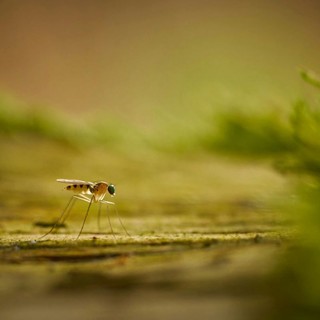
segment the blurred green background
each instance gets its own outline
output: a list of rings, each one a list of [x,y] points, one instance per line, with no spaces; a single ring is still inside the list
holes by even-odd
[[[168,236],[177,232],[200,235],[219,233],[227,234],[274,231],[293,234],[275,268],[268,277],[269,288],[259,289],[270,297],[274,318],[304,319],[317,317],[320,308],[319,257],[319,229],[320,117],[319,100],[320,2],[315,0],[300,1],[296,0],[272,1],[261,0],[227,1],[190,0],[156,1],[102,1],[0,0],[0,218],[0,233],[3,243],[10,237],[23,234],[28,236],[43,233],[38,223],[55,220],[68,197],[55,182],[56,178],[110,181],[117,186],[117,206],[129,230],[136,235],[164,234]],[[67,232],[76,234],[78,225],[74,221]],[[95,221],[91,221],[89,227],[95,228]]]

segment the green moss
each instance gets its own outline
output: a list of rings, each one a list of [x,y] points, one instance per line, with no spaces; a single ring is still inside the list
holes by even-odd
[[[294,143],[287,126],[283,120],[273,113],[255,113],[251,114],[240,112],[229,113],[215,116],[212,126],[212,131],[205,136],[203,140],[205,147],[212,151],[231,153],[237,156],[262,156],[287,153],[294,149]]]

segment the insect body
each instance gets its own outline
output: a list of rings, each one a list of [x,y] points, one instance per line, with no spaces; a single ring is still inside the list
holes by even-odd
[[[72,191],[76,193],[80,194],[80,197],[91,201],[91,199],[87,197],[84,196],[84,194],[89,194],[93,195],[93,201],[96,202],[104,202],[103,200],[107,192],[112,196],[115,196],[115,186],[102,181],[93,183],[94,182],[88,182],[80,180],[57,179],[58,182],[66,183],[70,184],[64,188],[67,190]],[[115,203],[106,201],[105,203],[111,204]]]
[[[46,234],[41,237],[42,238],[48,235],[55,229],[57,225],[63,223],[66,219],[72,208],[76,200],[81,200],[89,203],[80,231],[78,235],[77,239],[80,237],[88,215],[90,207],[93,202],[99,202],[101,206],[101,204],[114,205],[114,202],[104,200],[105,195],[108,193],[113,197],[116,194],[114,185],[103,181],[95,182],[88,182],[80,180],[57,179],[58,182],[69,184],[64,188],[69,191],[73,191],[75,194],[71,198],[62,213],[60,217],[50,230]],[[119,215],[118,216],[119,220],[125,232],[129,235],[121,221]],[[113,235],[114,235],[110,221],[109,217],[108,215],[109,222]],[[100,215],[100,206],[99,208],[99,217]]]

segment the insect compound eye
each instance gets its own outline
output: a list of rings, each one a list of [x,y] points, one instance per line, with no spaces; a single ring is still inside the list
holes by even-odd
[[[115,186],[113,184],[109,184],[111,185],[108,185],[108,190],[109,194],[113,196],[114,194],[115,196],[116,189],[115,191]]]

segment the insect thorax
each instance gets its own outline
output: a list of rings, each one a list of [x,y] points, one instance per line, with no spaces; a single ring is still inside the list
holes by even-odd
[[[107,183],[103,182],[98,182],[92,187],[93,191],[92,192],[94,195],[95,201],[98,201],[103,200],[107,191],[108,185]]]

